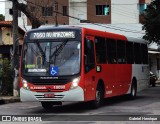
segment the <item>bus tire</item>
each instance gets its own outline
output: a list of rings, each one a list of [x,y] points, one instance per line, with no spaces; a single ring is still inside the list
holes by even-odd
[[[104,90],[102,85],[98,85],[96,89],[96,93],[95,96],[96,94],[95,100],[93,100],[91,104],[93,109],[95,109],[99,107],[103,104],[104,96]]]
[[[137,85],[136,80],[133,80],[132,83],[131,87],[131,91],[129,95],[129,99],[133,100],[134,99],[136,98],[137,94]]]
[[[41,102],[42,107],[47,110],[49,110],[53,107],[53,103],[51,102]]]

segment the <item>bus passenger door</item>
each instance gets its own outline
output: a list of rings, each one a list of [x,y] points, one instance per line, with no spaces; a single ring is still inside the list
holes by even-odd
[[[94,42],[94,37],[87,36],[85,39],[84,46],[84,69],[85,73],[84,77],[85,95],[85,101],[92,100],[95,98],[95,94],[94,96],[95,92],[94,86],[95,80],[95,60],[94,49],[94,45],[93,40]]]

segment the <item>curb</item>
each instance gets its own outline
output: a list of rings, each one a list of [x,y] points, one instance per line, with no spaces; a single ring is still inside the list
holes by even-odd
[[[1,97],[0,95],[0,105],[11,103],[18,102],[20,102],[20,98],[19,97],[7,96],[6,97],[4,96]]]

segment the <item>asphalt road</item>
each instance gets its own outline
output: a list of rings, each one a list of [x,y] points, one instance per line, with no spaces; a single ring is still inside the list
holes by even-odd
[[[34,120],[34,119],[38,121],[42,120],[44,124],[45,123],[54,123],[51,121],[63,123],[67,123],[67,122],[71,124],[75,122],[77,123],[81,123],[81,122],[89,124],[92,123],[104,123],[106,122],[123,124],[124,122],[129,123],[136,121],[136,123],[140,123],[140,124],[148,122],[156,123],[160,123],[160,85],[156,87],[150,87],[138,93],[137,99],[133,100],[128,100],[125,96],[110,98],[106,99],[104,105],[101,107],[97,109],[92,109],[89,104],[90,103],[65,103],[61,106],[56,106],[51,109],[47,111],[42,108],[40,103],[34,102],[20,102],[1,105],[0,106],[0,115],[3,115],[4,118],[7,114],[7,116],[11,116],[14,121],[17,121],[16,118],[20,117],[18,121],[21,121],[30,120],[30,121]],[[155,119],[159,120],[159,121],[153,121],[150,119]],[[144,121],[145,118],[151,120],[146,120]],[[140,120],[138,122],[138,119],[142,119]]]

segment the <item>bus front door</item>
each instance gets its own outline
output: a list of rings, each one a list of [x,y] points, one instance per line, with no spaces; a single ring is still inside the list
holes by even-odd
[[[94,45],[93,40],[94,42],[94,37],[87,37],[85,38],[84,47],[84,62],[85,60],[84,64],[85,63],[84,67],[85,73],[84,77],[85,95],[85,101],[93,100],[95,97],[95,88],[94,90],[95,76],[96,72],[95,67],[95,58],[94,49]]]

